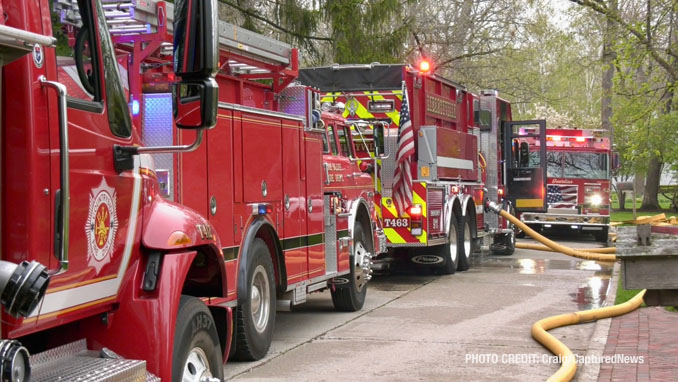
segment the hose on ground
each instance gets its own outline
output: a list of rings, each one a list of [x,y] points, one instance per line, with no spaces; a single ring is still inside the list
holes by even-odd
[[[642,289],[636,296],[624,303],[617,305],[565,314],[548,317],[538,321],[533,325],[531,330],[533,338],[549,349],[553,353],[560,356],[561,368],[546,381],[550,382],[566,382],[571,380],[575,374],[577,369],[577,361],[570,349],[552,335],[546,331],[551,329],[606,318],[617,316],[633,311],[643,303],[643,297],[646,291]]]
[[[577,368],[577,362],[571,350],[547,331],[555,328],[617,316],[633,311],[643,303],[643,298],[646,290],[643,290],[625,303],[590,310],[558,315],[545,318],[534,323],[531,331],[534,339],[546,347],[554,354],[560,356],[561,366],[558,371],[549,378],[547,382],[569,382],[575,375]],[[543,250],[558,252],[571,256],[588,260],[603,261],[616,261],[615,248],[582,249],[576,250],[556,243],[539,234],[521,221],[507,212],[494,202],[487,202],[487,208],[507,219],[530,236],[545,245],[517,243],[515,247],[520,248]]]
[[[536,244],[528,243],[515,243],[516,248],[535,250],[554,252],[559,252],[545,245]],[[602,254],[616,254],[616,247],[606,247],[604,248],[578,248],[577,250],[582,252]]]
[[[602,261],[615,262],[617,257],[613,254],[599,254],[587,252],[570,248],[559,244],[539,234],[527,225],[507,212],[494,202],[488,202],[487,205],[489,209],[503,217],[522,230],[528,235],[550,248],[556,251],[570,256],[587,260]]]

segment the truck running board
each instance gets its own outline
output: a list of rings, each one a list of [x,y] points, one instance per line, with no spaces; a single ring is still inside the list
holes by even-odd
[[[86,350],[86,340],[82,339],[78,341],[37,354],[30,357],[31,371],[31,382],[51,382],[61,380],[89,382],[160,382],[160,378],[146,372],[146,361],[122,359],[117,357],[114,353],[104,350],[100,352]],[[107,357],[102,357],[103,353]]]

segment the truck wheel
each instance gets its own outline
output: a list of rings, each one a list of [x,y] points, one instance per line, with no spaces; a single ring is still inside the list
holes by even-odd
[[[245,303],[237,308],[236,316],[237,334],[237,340],[234,359],[244,361],[254,361],[262,358],[266,355],[271,344],[276,313],[276,301],[274,271],[269,250],[263,240],[255,239],[252,244],[252,249],[247,261],[247,299]]]
[[[472,246],[472,225],[474,222],[471,216],[467,215],[461,219],[461,229],[459,230],[458,249],[458,260],[457,271],[465,271],[469,269],[471,264]]]
[[[190,296],[182,295],[180,301],[175,329],[172,370],[172,382],[197,382],[207,380],[211,378],[223,379],[223,364],[219,339],[214,320],[208,308],[200,299]]]
[[[502,256],[510,256],[514,254],[515,248],[515,236],[514,232],[510,232],[512,233],[502,234],[501,238],[490,246],[490,250],[493,255]]]
[[[457,269],[460,251],[458,247],[459,239],[458,218],[453,215],[450,220],[449,237],[449,243],[445,244],[440,247],[440,255],[443,259],[443,264],[441,270],[441,274],[454,274]]]
[[[369,279],[369,268],[364,265],[369,265],[371,251],[371,247],[368,243],[362,225],[358,224],[355,226],[354,241],[354,252],[351,256],[351,267],[346,284],[337,284],[331,294],[333,303],[336,310],[347,312],[353,312],[362,309],[365,301],[367,290],[367,283]]]

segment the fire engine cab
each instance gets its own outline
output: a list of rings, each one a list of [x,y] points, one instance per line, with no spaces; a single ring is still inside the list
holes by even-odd
[[[211,34],[216,23],[216,1],[206,0],[198,2],[176,1],[172,12],[161,2],[77,0],[2,0],[0,11],[0,60],[2,64],[1,140],[2,166],[2,235],[0,285],[5,306],[1,322],[0,380],[7,381],[112,380],[214,381],[223,378],[223,363],[229,354],[232,325],[232,309],[221,301],[228,298],[232,275],[228,274],[221,243],[211,221],[191,209],[163,198],[150,153],[175,153],[193,150],[200,145],[200,138],[186,146],[144,147],[140,126],[134,123],[135,106],[128,95],[126,63],[114,44],[137,38],[142,33],[165,33],[173,18],[174,43],[164,46],[175,55],[169,66],[177,77],[172,108],[179,128],[191,129],[198,138],[215,123],[217,92],[214,76],[218,68],[216,41]],[[154,21],[139,21],[140,17],[150,15]]]
[[[242,360],[256,360],[265,356],[271,343],[277,309],[288,310],[293,306],[305,302],[308,294],[329,289],[336,310],[355,311],[362,308],[367,294],[367,283],[371,276],[370,262],[373,255],[385,251],[385,238],[376,220],[371,176],[354,161],[342,116],[317,110],[317,93],[305,86],[291,85],[298,73],[298,51],[289,45],[219,20],[218,33],[220,67],[216,77],[219,93],[216,127],[202,134],[187,130],[172,130],[172,94],[167,84],[173,81],[166,37],[147,33],[136,38],[122,35],[115,45],[125,58],[122,62],[130,79],[130,100],[137,103],[142,139],[148,145],[188,145],[201,139],[205,142],[193,151],[176,157],[162,153],[154,155],[161,192],[169,199],[190,207],[206,217],[220,238],[227,277],[224,296],[212,302],[234,309],[233,357]],[[206,279],[218,270],[209,263]]]
[[[532,227],[542,231],[552,228],[565,228],[579,232],[592,233],[598,241],[607,242],[610,217],[610,186],[612,157],[610,139],[605,130],[560,129],[546,129],[546,147],[547,184],[546,195],[547,209],[541,212],[526,212],[521,215],[521,220]],[[530,156],[530,161],[535,160],[534,150],[538,145],[534,144]]]

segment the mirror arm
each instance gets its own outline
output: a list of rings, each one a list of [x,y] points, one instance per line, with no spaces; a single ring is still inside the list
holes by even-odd
[[[136,146],[126,146],[114,145],[114,162],[116,171],[120,173],[127,170],[131,170],[134,168],[133,159],[133,155],[144,154],[171,153],[188,153],[196,150],[201,145],[204,134],[204,129],[198,129],[196,132],[196,137],[193,143],[189,145],[167,146],[144,147]]]

